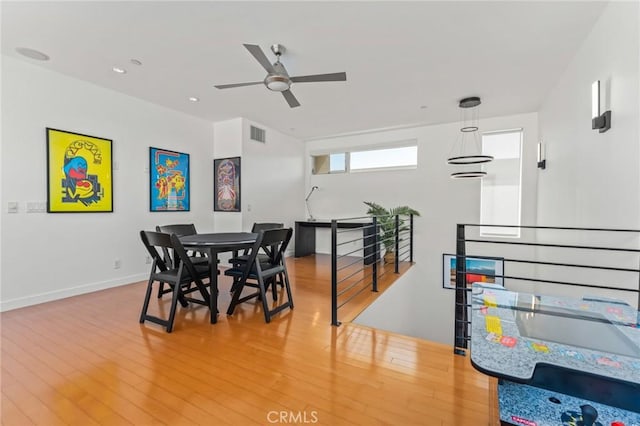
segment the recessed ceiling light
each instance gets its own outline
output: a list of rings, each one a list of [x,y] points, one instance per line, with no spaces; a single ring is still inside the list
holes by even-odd
[[[46,61],[50,59],[51,58],[47,55],[39,51],[33,49],[21,47],[19,47],[15,49],[18,53],[26,57],[37,60]]]
[[[193,97],[189,97],[188,100],[192,102],[198,102],[199,100],[199,98],[195,97],[191,96]]]
[[[112,70],[117,73],[121,74],[125,74],[127,71],[125,69],[118,67],[113,67]]]
[[[131,59],[130,62],[135,65],[139,66],[142,65],[142,62],[136,59]]]

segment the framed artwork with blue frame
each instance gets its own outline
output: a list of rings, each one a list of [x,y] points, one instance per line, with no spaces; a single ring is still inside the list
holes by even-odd
[[[190,211],[190,173],[189,154],[158,148],[150,147],[149,150],[150,200],[150,212]]]
[[[74,213],[113,212],[112,140],[83,134],[50,128],[46,128],[47,138],[47,213]]]
[[[466,258],[466,275],[467,287],[470,288],[474,282],[479,282],[493,284],[503,286],[504,264],[504,259],[500,257],[493,257],[475,256]],[[452,254],[443,254],[443,288],[452,289],[456,289],[456,255]]]

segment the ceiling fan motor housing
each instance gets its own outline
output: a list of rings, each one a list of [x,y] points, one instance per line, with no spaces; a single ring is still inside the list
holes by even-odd
[[[285,91],[289,89],[291,84],[291,81],[285,68],[280,62],[276,62],[273,66],[274,73],[270,73],[265,77],[264,82],[268,89],[279,92]]]

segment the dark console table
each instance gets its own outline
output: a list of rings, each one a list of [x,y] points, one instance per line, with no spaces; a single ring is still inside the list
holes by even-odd
[[[321,220],[315,221],[295,221],[295,257],[301,257],[310,255],[316,253],[316,228],[331,228],[331,221]],[[372,226],[372,222],[337,222],[338,228],[363,228],[363,241],[365,264],[369,264],[373,263],[374,259],[379,259],[378,250],[374,247],[375,237],[375,231]]]

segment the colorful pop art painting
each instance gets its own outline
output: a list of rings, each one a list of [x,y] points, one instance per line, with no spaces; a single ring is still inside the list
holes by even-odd
[[[190,211],[190,193],[189,154],[183,153],[152,147],[150,147],[150,164],[149,168],[150,182],[150,211],[155,212],[178,211]]]
[[[56,213],[113,212],[112,154],[112,140],[50,128],[47,128],[47,212]]]
[[[240,181],[241,174],[240,161],[240,157],[231,157],[233,158],[214,159],[214,211],[229,212],[241,212],[240,193],[241,188]]]
[[[474,282],[479,282],[499,285],[503,285],[503,277],[504,261],[502,258],[482,257],[468,257],[466,260],[466,275],[467,287],[470,288]],[[451,254],[443,254],[443,288],[455,289],[456,285],[456,256]]]

